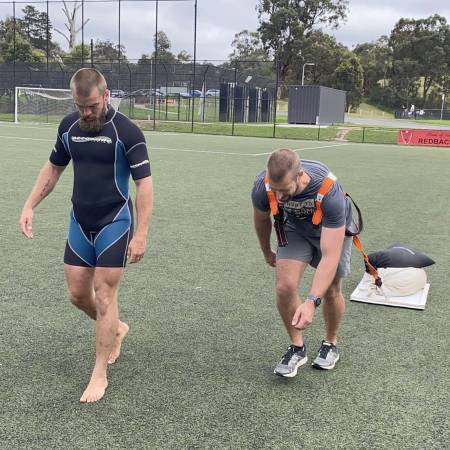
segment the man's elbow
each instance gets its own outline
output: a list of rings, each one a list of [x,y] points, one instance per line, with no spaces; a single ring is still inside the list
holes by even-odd
[[[136,180],[135,181],[136,187],[138,191],[147,192],[152,192],[153,185],[151,176],[149,176]]]

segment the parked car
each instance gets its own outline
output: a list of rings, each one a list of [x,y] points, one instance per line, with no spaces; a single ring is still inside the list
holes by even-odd
[[[152,89],[151,88],[149,96],[150,95],[151,96],[161,97],[165,97],[165,94],[161,93],[160,89],[155,89],[157,90]]]
[[[218,89],[210,89],[206,91],[206,97],[220,97],[220,90]]]
[[[120,98],[122,98],[126,96],[126,95],[125,91],[118,89],[114,89],[110,91],[110,93],[111,97]]]
[[[135,97],[139,96],[152,97],[154,96],[158,97],[162,97],[166,96],[162,93],[161,93],[159,89],[140,89],[138,90],[134,91],[130,94]]]
[[[189,91],[180,93],[180,96],[184,98],[194,97],[198,97],[197,98],[202,96],[202,91],[198,90],[193,90]]]

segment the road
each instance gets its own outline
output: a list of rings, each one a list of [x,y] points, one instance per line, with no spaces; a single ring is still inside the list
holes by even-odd
[[[409,120],[405,119],[376,119],[360,117],[350,116],[346,115],[344,122],[364,126],[373,126],[388,127],[406,129],[421,129],[444,130],[450,130],[450,126],[446,125],[440,125],[425,123],[418,121]]]

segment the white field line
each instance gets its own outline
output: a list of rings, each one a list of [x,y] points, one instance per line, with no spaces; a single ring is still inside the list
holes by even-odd
[[[11,122],[0,122],[0,127],[7,127],[25,129],[38,129],[49,128],[50,130],[55,129],[57,129],[58,125],[59,124],[50,124],[46,123],[31,125],[24,125],[20,123],[18,124]]]
[[[23,140],[39,141],[48,142],[56,142],[56,138],[54,139],[50,139],[34,138],[26,137],[8,136],[0,135],[0,139],[4,139]]]
[[[183,152],[193,153],[214,154],[226,155],[235,156],[255,156],[255,154],[247,153],[235,153],[231,152],[215,151],[202,150],[188,149],[172,148],[158,147],[154,147],[150,146],[150,151],[153,150],[162,150],[166,151]]]
[[[56,132],[57,128],[57,124],[42,124],[42,126],[34,126],[3,122],[0,121],[0,129],[3,127],[7,128],[26,129],[37,129],[41,130],[46,129],[45,131]],[[232,136],[222,135],[218,135],[198,134],[187,132],[186,133],[180,132],[173,132],[151,131],[143,131],[144,136],[181,136],[186,135],[204,137],[234,137]]]
[[[178,152],[198,153],[211,154],[217,154],[235,156],[256,156],[251,153],[238,153],[217,151],[213,151],[192,149],[169,148],[163,147],[154,147],[150,146],[150,151],[154,150],[158,150]],[[26,137],[6,136],[0,135],[0,139],[24,140],[46,142],[50,142],[54,143],[56,139],[47,139]]]
[[[200,150],[194,149],[169,148],[165,147],[157,147],[149,146],[151,152],[153,150],[158,150],[178,152],[192,153],[209,154],[216,154],[232,156],[244,156],[255,157],[268,155],[272,152],[258,153],[242,153],[219,151]],[[48,139],[38,138],[24,137],[10,136],[0,135],[0,139],[24,140],[46,142],[50,142],[54,143],[56,139]],[[351,144],[336,144],[332,145],[313,147],[307,147],[299,149],[294,149],[294,151],[314,150],[316,149],[345,146]]]
[[[339,147],[350,145],[349,143],[344,143],[346,144],[336,144],[323,146],[311,147],[307,147],[303,148],[293,149],[295,152],[307,150],[316,150],[324,148]],[[263,156],[271,154],[273,152],[266,152],[268,153],[263,153],[253,154],[253,156]]]

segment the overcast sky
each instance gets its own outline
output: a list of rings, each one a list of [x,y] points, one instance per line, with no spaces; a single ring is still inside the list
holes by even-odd
[[[395,23],[402,17],[423,18],[437,13],[446,17],[450,23],[450,0],[357,0],[350,0],[348,19],[338,30],[325,30],[335,36],[337,40],[351,48],[355,44],[374,40],[384,34],[389,34]],[[229,55],[234,34],[245,29],[255,31],[258,25],[258,20],[255,8],[258,0],[198,0],[198,33],[197,56],[199,60],[224,60]],[[152,49],[152,38],[155,27],[155,2],[132,2],[124,1],[121,5],[121,42],[126,46],[128,59],[139,58],[142,53],[150,53]],[[194,2],[191,0],[170,2],[159,0],[159,29],[165,31],[172,43],[172,50],[175,54],[184,49],[193,55]],[[85,41],[89,42],[90,38],[118,41],[118,3],[90,3],[86,0],[85,5],[85,17],[91,20],[85,27]],[[63,29],[64,17],[61,9],[62,3],[50,3],[50,19],[55,28]],[[0,18],[12,14],[12,4],[7,4],[0,0]],[[67,50],[67,42],[55,32],[53,37]],[[45,10],[45,4],[35,4],[36,9]],[[18,15],[25,4],[17,4]]]

